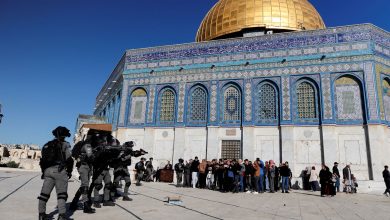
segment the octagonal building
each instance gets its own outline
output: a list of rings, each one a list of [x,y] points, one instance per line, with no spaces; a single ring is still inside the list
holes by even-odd
[[[307,167],[324,163],[331,167],[336,160],[341,168],[349,163],[357,179],[373,187],[382,177],[383,165],[390,163],[390,33],[370,24],[363,24],[326,28],[321,16],[308,0],[219,0],[205,16],[199,27],[194,43],[127,50],[103,86],[97,97],[94,115],[103,117],[113,126],[114,134],[120,141],[135,140],[138,148],[142,147],[159,163],[169,160],[175,162],[180,158],[187,160],[196,156],[200,159],[239,158],[253,160],[258,157],[263,160],[288,161],[295,178]]]

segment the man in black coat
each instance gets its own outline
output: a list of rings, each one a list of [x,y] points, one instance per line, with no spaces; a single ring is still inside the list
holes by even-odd
[[[383,176],[385,184],[386,184],[386,191],[383,193],[388,197],[389,197],[390,191],[390,173],[388,169],[388,166],[386,166],[388,165],[384,166]]]
[[[340,186],[340,174],[338,168],[338,163],[336,162],[334,162],[334,166],[332,171],[333,175],[335,175],[336,178],[335,187],[337,191],[338,192],[339,192]]]

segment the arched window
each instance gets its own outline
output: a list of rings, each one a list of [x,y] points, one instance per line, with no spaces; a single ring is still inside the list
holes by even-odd
[[[269,83],[263,83],[265,84],[260,84],[257,88],[257,96],[258,94],[257,105],[256,118],[259,120],[272,120],[277,119],[278,113],[278,99],[276,89]]]
[[[390,83],[389,79],[384,79],[382,85],[383,83],[383,101],[385,110],[386,120],[389,121],[390,121]]]
[[[297,91],[296,89],[297,95],[297,113],[298,113],[297,117],[300,119],[310,119],[317,118],[316,103],[316,97],[315,99],[316,94],[315,89],[310,83],[306,82],[301,82],[297,87]]]
[[[141,124],[145,123],[146,104],[147,102],[147,94],[145,90],[141,88],[137,89],[136,89],[131,93],[130,108],[130,115],[128,118],[128,123],[131,124]]]
[[[114,122],[114,116],[116,104],[116,100],[115,97],[111,100],[111,104],[110,117],[110,123],[113,124]]]
[[[166,89],[162,94],[160,98],[160,102],[159,121],[162,122],[174,122],[175,116],[175,93],[170,89]]]
[[[107,107],[106,115],[106,119],[107,123],[110,123],[111,117],[110,119],[111,113],[111,103],[109,103]]]
[[[353,77],[344,76],[337,79],[335,83],[336,107],[337,119],[342,120],[360,120],[363,118],[362,111],[362,105],[361,98],[360,87],[357,81]]]
[[[113,121],[114,126],[116,126],[118,121],[119,112],[121,103],[121,94],[122,93],[118,92],[115,99],[116,100],[115,105],[115,109]]]
[[[199,86],[192,89],[189,99],[189,116],[188,118],[190,122],[205,122],[207,119],[207,93],[205,89]]]
[[[239,121],[241,118],[241,96],[240,92],[236,87],[232,86],[229,86],[224,92],[224,94],[223,99],[224,97],[223,107],[224,111],[223,115],[223,119],[226,121]]]

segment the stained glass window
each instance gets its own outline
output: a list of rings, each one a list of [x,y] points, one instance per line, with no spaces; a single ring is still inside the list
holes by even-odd
[[[240,93],[238,89],[232,86],[231,86],[225,90],[224,95],[224,120],[229,121],[236,121],[240,120],[241,116],[241,100]]]
[[[191,94],[190,113],[190,120],[193,121],[206,121],[207,115],[207,95],[206,91],[202,88],[198,87],[193,90]]]
[[[273,86],[269,85],[271,84],[265,83],[267,84],[260,85],[258,88],[258,94],[257,113],[257,117],[260,119],[276,119],[277,117],[277,96],[276,91]]]
[[[173,91],[169,89],[166,89],[161,96],[160,104],[160,108],[159,117],[160,121],[165,122],[172,122],[174,121],[175,107],[175,95]]]
[[[298,118],[304,119],[317,118],[315,100],[316,102],[315,95],[315,90],[313,86],[307,82],[301,82],[297,87],[297,102]]]

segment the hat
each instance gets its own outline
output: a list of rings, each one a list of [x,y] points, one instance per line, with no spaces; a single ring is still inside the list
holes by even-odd
[[[338,162],[334,162],[334,165],[338,165]]]

